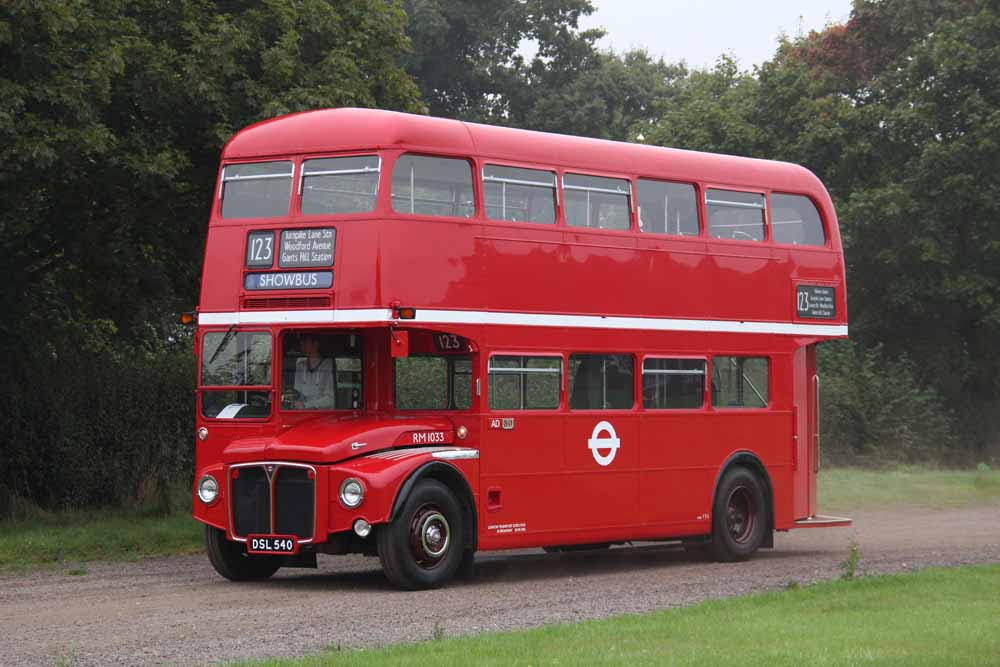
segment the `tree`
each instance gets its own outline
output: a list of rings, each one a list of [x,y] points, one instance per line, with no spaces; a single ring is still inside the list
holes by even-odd
[[[4,337],[50,338],[68,327],[68,338],[79,336],[79,325],[96,333],[117,330],[126,332],[195,304],[205,226],[221,145],[239,128],[261,119],[297,110],[344,105],[423,110],[416,87],[397,63],[407,46],[401,6],[379,0],[288,0],[209,3],[192,0],[96,1],[46,0],[39,2],[5,2],[0,14],[0,94],[0,196],[6,204],[0,214],[0,244],[9,277],[0,288]]]
[[[517,91],[524,92],[526,61],[518,49],[529,40],[537,45],[538,58],[552,62],[564,61],[575,66],[595,54],[594,41],[603,34],[600,30],[578,31],[579,18],[594,12],[590,0],[407,0],[405,6],[409,19],[407,31],[414,48],[404,60],[407,71],[416,79],[424,99],[428,101],[432,115],[475,121],[504,121],[514,109],[519,107]]]
[[[207,2],[203,0],[2,0],[0,7],[0,208],[0,248],[6,274],[0,285],[0,352],[7,363],[0,380],[0,470],[0,507],[11,492],[44,504],[107,502],[140,496],[152,478],[162,498],[171,475],[187,475],[189,448],[193,365],[189,350],[180,351],[169,322],[196,303],[205,232],[222,146],[240,127],[280,114],[319,107],[348,105],[424,111],[418,89],[398,63],[408,46],[401,4],[384,0],[288,0]]]

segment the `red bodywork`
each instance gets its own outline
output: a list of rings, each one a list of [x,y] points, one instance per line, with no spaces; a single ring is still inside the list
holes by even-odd
[[[294,162],[296,179],[306,158],[379,154],[382,174],[373,213],[304,216],[294,189],[289,214],[274,218],[222,219],[218,184],[211,214],[203,273],[197,350],[205,333],[229,329],[272,332],[275,344],[271,415],[257,420],[217,420],[197,417],[208,436],[197,442],[196,479],[207,473],[227,480],[233,464],[270,461],[308,464],[316,473],[315,544],[349,531],[357,517],[376,525],[387,521],[405,480],[429,461],[452,467],[465,479],[474,504],[478,549],[487,549],[704,535],[710,533],[714,489],[728,461],[741,454],[758,460],[769,478],[774,528],[782,531],[815,514],[818,429],[815,343],[847,335],[846,285],[840,235],[830,197],[810,171],[791,164],[524,131],[373,110],[339,109],[296,114],[257,124],[238,133],[223,150],[223,165],[281,159]],[[701,409],[655,410],[642,408],[641,374],[636,372],[636,404],[623,411],[570,411],[564,372],[561,405],[552,410],[490,411],[486,395],[488,359],[493,354],[558,355],[565,361],[572,352],[634,354],[636,370],[647,356],[710,359],[714,355],[767,356],[770,365],[767,409],[716,409],[707,397]],[[697,187],[701,234],[687,237],[639,232],[634,209],[629,231],[568,227],[560,205],[554,226],[486,219],[481,174],[485,163],[554,171],[560,183],[565,171],[635,180],[640,177],[685,182]],[[308,414],[280,408],[280,333],[293,330],[352,332],[364,338],[364,397],[357,410]],[[764,242],[710,238],[705,231],[705,194],[708,188],[806,195],[824,220],[826,245],[811,247],[774,243],[769,208]],[[471,342],[473,386],[482,386],[468,410],[400,412],[393,403],[392,357],[415,353],[427,331],[452,334]],[[255,292],[244,289],[247,234],[253,230],[336,228],[333,286],[329,289]],[[393,212],[390,197],[392,168],[401,153],[460,157],[472,162],[477,213],[471,218],[418,216]],[[794,300],[799,284],[834,287],[836,317],[820,321],[799,318]],[[599,421],[610,420],[622,444],[612,465],[598,466],[587,443]],[[229,531],[227,484],[222,483],[220,497],[208,507],[195,498],[195,518]],[[349,476],[363,480],[367,493],[361,508],[348,511],[337,498],[340,483]],[[417,309],[415,319],[398,319],[400,305]],[[450,457],[466,450],[478,451],[478,458]]]

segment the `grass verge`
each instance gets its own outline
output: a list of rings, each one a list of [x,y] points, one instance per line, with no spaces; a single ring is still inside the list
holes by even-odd
[[[237,664],[258,667],[324,667],[439,664],[516,665],[635,664],[709,665],[818,665],[871,663],[895,665],[986,664],[1000,657],[1000,633],[996,633],[996,619],[1000,617],[1000,597],[991,593],[1000,589],[1000,566],[994,565],[829,582],[792,590],[707,602],[688,608],[567,625],[553,625],[534,630],[446,639],[362,651],[331,651],[314,657]]]
[[[92,560],[128,560],[146,556],[193,552],[202,548],[202,529],[187,510],[164,516],[158,516],[136,510],[115,509],[104,511],[70,511],[46,515],[32,519],[0,523],[0,569],[16,569]],[[76,568],[68,572],[75,575],[86,574],[85,568]]]
[[[839,468],[820,471],[818,482],[818,503],[820,511],[826,513],[848,512],[869,509],[891,509],[897,507],[915,507],[941,509],[1000,503],[1000,471],[992,470],[985,465],[974,471],[932,469],[916,467],[902,467],[886,471],[876,471],[851,468]]]

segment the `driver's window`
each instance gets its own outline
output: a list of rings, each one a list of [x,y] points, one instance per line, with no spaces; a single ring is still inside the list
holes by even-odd
[[[362,338],[353,334],[303,333],[286,333],[283,337],[282,408],[288,410],[351,410],[360,408],[362,399]]]

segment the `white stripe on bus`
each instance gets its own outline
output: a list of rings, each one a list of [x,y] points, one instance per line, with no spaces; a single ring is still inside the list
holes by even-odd
[[[546,314],[456,310],[416,309],[416,318],[411,320],[393,319],[391,309],[345,309],[214,312],[199,313],[199,325],[266,324],[280,324],[284,323],[309,324],[392,323],[403,325],[415,323],[428,324],[495,325],[674,331],[772,334],[847,337],[848,325],[721,320],[682,319],[614,316]]]

